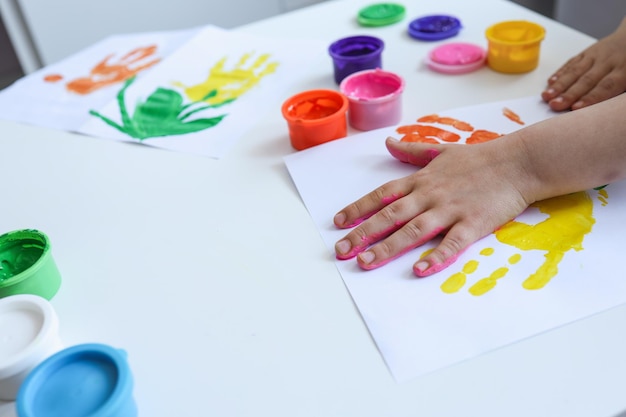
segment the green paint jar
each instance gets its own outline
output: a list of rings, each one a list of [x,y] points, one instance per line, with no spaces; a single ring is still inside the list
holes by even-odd
[[[9,232],[0,236],[0,298],[20,294],[34,294],[50,300],[57,292],[61,283],[61,277],[51,253],[51,247],[48,237],[40,231],[31,229],[25,229]]]

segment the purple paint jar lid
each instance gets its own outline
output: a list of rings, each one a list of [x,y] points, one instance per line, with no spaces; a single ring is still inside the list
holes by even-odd
[[[484,66],[486,57],[486,50],[480,46],[468,43],[457,42],[455,43],[448,43],[433,49],[428,55],[426,59],[426,63],[429,68],[435,71],[448,74],[460,74],[474,71]]]
[[[432,41],[440,40],[452,37],[458,34],[458,33],[462,27],[460,20],[455,17],[447,15],[429,15],[413,20],[409,25],[408,31],[411,37],[419,40]]]

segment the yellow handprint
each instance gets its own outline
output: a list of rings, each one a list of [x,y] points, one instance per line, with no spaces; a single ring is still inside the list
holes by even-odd
[[[587,192],[579,192],[537,202],[529,206],[548,216],[545,220],[533,225],[516,221],[509,222],[494,233],[496,237],[501,243],[515,247],[523,251],[529,251],[534,250],[545,251],[543,264],[523,282],[522,286],[526,289],[531,290],[542,289],[557,273],[559,264],[566,252],[573,250],[579,251],[583,249],[582,242],[584,238],[591,230],[595,222],[593,215],[593,204],[592,200]],[[478,261],[471,260],[466,263],[461,271],[450,276],[441,286],[442,291],[449,293],[454,293],[458,291],[465,285],[467,276],[474,272],[478,266]],[[497,280],[505,276],[509,270],[508,267],[499,267],[490,276],[481,279],[469,288],[470,293],[477,296],[485,294],[496,286]],[[507,260],[510,265],[517,263],[521,258],[521,254],[515,254]],[[488,256],[495,252],[492,247],[481,250],[480,255]]]
[[[268,62],[270,54],[262,54],[253,62],[249,66],[247,62],[251,59],[252,53],[247,53],[242,56],[237,63],[234,69],[228,70],[223,69],[227,61],[227,57],[223,58],[210,69],[208,77],[204,82],[191,86],[187,86],[179,82],[175,82],[174,85],[183,88],[186,95],[193,102],[204,101],[213,106],[217,106],[229,103],[235,100],[253,87],[264,77],[269,74],[274,72],[278,66],[278,62]]]
[[[543,288],[558,272],[558,265],[569,250],[581,251],[584,237],[591,231],[595,221],[593,217],[593,201],[587,192],[579,192],[536,202],[530,206],[530,210],[536,209],[548,217],[544,220],[533,225],[516,221],[509,222],[494,233],[497,240],[506,245],[512,246],[523,251],[543,250],[545,261],[521,284],[525,289],[532,290]],[[417,124],[401,126],[396,130],[403,135],[402,141],[429,143],[458,143],[473,144],[495,139],[502,136],[498,133],[476,129],[468,123],[451,118],[437,115],[430,115],[417,119]],[[455,293],[465,286],[468,276],[476,271],[480,262],[476,260],[470,260],[463,267],[461,271],[453,274],[446,279],[441,286],[441,290],[446,293]],[[503,278],[509,271],[509,266],[503,266],[496,269],[487,277],[480,279],[467,290],[474,296],[483,295],[495,287],[499,279]],[[525,124],[512,110],[505,108],[502,115],[519,124]],[[608,192],[601,186],[598,190],[598,199],[604,207],[608,202]],[[513,265],[520,261],[522,257],[519,253],[508,258],[508,265]],[[479,253],[483,256],[489,256],[495,252],[493,248],[485,248]],[[447,128],[436,127],[432,125],[443,125]],[[430,251],[425,251],[422,256],[426,256]]]

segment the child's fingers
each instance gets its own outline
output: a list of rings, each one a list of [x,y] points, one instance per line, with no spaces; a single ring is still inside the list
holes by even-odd
[[[426,243],[445,230],[447,226],[443,223],[441,219],[436,217],[431,210],[418,215],[396,230],[383,240],[357,255],[357,261],[360,267],[367,270],[378,268],[414,249]]]
[[[574,110],[601,102],[622,93],[626,90],[626,72],[613,70],[611,72],[604,74],[598,82],[596,82],[594,87],[584,94],[576,101],[572,105],[572,109]]]
[[[376,213],[384,207],[406,195],[411,191],[412,187],[410,182],[406,177],[402,179],[391,181],[381,186],[342,209],[335,215],[333,220],[335,225],[339,228],[348,228],[356,226]]]
[[[413,271],[417,276],[422,277],[431,275],[444,269],[456,261],[459,256],[472,244],[482,237],[476,228],[467,227],[462,223],[456,223],[446,234],[438,246],[426,256],[415,263],[413,267]]]
[[[402,142],[390,137],[388,137],[386,141],[386,147],[392,156],[401,161],[420,167],[424,167],[440,154],[439,148],[445,145],[438,145],[410,142]]]
[[[335,216],[335,222],[338,227],[346,227],[351,224],[360,223],[356,228],[349,233],[335,245],[336,256],[340,259],[348,259],[355,256],[372,245],[392,235],[410,221],[415,222],[414,218],[419,215],[424,209],[416,199],[401,196],[407,191],[402,189],[400,184],[409,182],[405,180],[396,181],[399,188],[395,188],[389,184],[381,187],[377,190],[352,204]],[[393,256],[400,250],[394,246],[388,256]],[[405,246],[415,242],[406,240],[408,242],[399,244]]]

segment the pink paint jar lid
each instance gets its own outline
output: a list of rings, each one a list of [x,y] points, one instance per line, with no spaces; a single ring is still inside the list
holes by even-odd
[[[457,42],[445,44],[433,49],[428,55],[426,59],[426,63],[428,67],[435,71],[448,74],[460,74],[474,71],[484,66],[486,57],[486,50],[480,46],[468,43]]]

